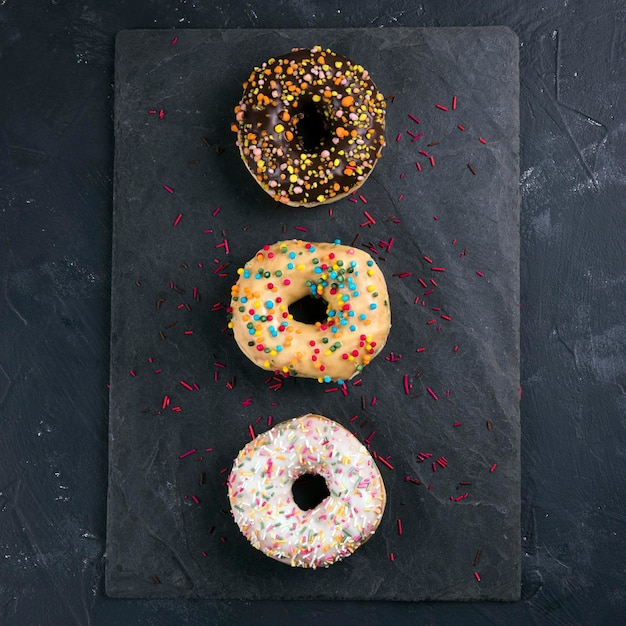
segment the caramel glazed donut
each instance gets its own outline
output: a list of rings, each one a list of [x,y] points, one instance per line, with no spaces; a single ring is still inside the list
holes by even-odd
[[[231,129],[238,134],[237,144],[244,162],[261,187],[277,201],[293,206],[312,207],[322,203],[337,201],[361,186],[372,171],[384,147],[385,102],[364,68],[344,57],[318,47],[310,49],[296,49],[284,56],[270,59],[254,70],[244,85],[244,95],[235,109],[236,120]]]
[[[358,374],[384,347],[391,327],[391,314],[388,294],[384,275],[366,251],[343,245],[337,240],[333,243],[313,243],[293,239],[265,246],[238,271],[239,278],[231,291],[231,303],[228,309],[229,323],[237,343],[246,356],[259,367],[282,375],[315,378],[321,383],[335,381],[340,384]],[[311,324],[295,320],[288,307],[307,296],[323,299],[326,303],[326,319]]]
[[[228,494],[234,519],[243,534],[256,549],[277,560],[294,566],[311,568],[326,567],[352,553],[375,533],[383,514],[386,501],[385,487],[379,471],[370,454],[354,435],[336,422],[319,415],[309,414],[280,423],[248,443],[238,454],[228,479]],[[324,478],[327,496],[306,511],[294,501],[294,482],[307,473]]]

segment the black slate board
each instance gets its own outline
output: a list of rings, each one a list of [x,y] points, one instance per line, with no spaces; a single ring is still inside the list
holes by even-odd
[[[518,68],[517,38],[508,28],[489,27],[448,29],[208,30],[120,32],[116,41],[115,172],[112,295],[110,423],[106,590],[110,596],[160,598],[181,596],[233,599],[303,598],[417,600],[517,599],[520,591]],[[226,328],[225,310],[236,271],[263,244],[285,238],[352,241],[358,232],[357,245],[372,244],[390,289],[394,325],[384,352],[364,371],[360,384],[338,389],[307,380],[276,381],[243,358]],[[240,161],[229,126],[248,71],[274,54],[318,43],[365,65],[388,100],[388,145],[371,178],[354,199],[307,211],[278,207],[256,186]],[[294,570],[259,554],[243,539],[230,516],[224,482],[233,459],[255,429],[307,412],[322,413],[349,427],[378,454],[388,493],[387,509],[377,535],[351,557],[325,571]],[[426,134],[414,142],[408,132]],[[420,451],[434,455],[420,463]],[[445,456],[446,468],[432,462]],[[420,149],[434,156],[433,166]],[[405,394],[404,374],[412,388]]]

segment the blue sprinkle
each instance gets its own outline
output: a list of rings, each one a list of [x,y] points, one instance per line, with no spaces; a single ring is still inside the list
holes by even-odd
[[[254,320],[258,321],[260,319],[260,315],[259,314],[255,314],[253,317]]]
[[[337,382],[338,385],[342,385],[344,384],[344,380],[342,379],[338,379]]]
[[[368,260],[367,263],[367,264],[369,267],[373,266],[374,262],[372,260]]]
[[[347,302],[349,300],[349,296],[346,294],[345,293],[342,297],[342,301],[345,302]]]
[[[315,266],[314,271],[317,274],[321,274],[323,270],[322,269],[321,267],[316,267]]]
[[[294,268],[294,264],[292,263],[288,263],[287,266],[287,268],[291,270],[292,269]]]
[[[241,304],[242,303],[246,303],[247,302],[247,298],[246,296],[242,296],[240,299]]]
[[[336,328],[338,327],[334,326],[331,329],[332,333],[336,333],[338,329]]]
[[[350,317],[353,317],[355,314],[353,310],[351,310],[348,312],[348,316]]]
[[[353,297],[358,297],[360,295],[358,291],[354,291],[353,293]]]
[[[248,331],[250,335],[254,335],[255,331],[254,329],[249,329]]]
[[[331,382],[331,378],[330,376],[326,376],[323,378],[324,382],[329,383]]]
[[[347,325],[347,321],[346,319],[342,319],[341,321],[340,319],[340,324],[343,326]]]
[[[289,258],[291,259],[295,259],[296,257],[296,253],[292,251],[292,252],[289,253]]]
[[[372,309],[372,310],[377,308],[377,305],[374,303],[373,303],[369,305],[369,308]]]
[[[283,347],[282,345],[277,345],[275,348],[276,351],[278,352],[282,351]]]
[[[335,238],[334,243],[338,245],[341,244],[341,240],[340,239],[336,239]]]
[[[250,270],[246,269],[245,269],[243,273],[244,278],[249,278],[250,276]]]
[[[270,309],[273,308],[273,302],[271,300],[267,300],[265,304],[266,308]]]
[[[364,320],[366,319],[366,315],[364,314],[360,314],[359,317],[360,320]]]
[[[351,325],[349,328],[352,332],[356,331],[356,327],[355,325]]]
[[[350,262],[350,266],[354,268],[355,267],[357,266],[356,260],[355,262],[354,260]]]

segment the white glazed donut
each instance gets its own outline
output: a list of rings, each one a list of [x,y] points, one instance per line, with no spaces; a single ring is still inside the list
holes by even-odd
[[[362,250],[335,242],[312,243],[299,240],[289,240],[265,246],[238,271],[239,279],[232,288],[229,325],[239,346],[246,356],[261,368],[284,375],[315,378],[320,382],[344,382],[359,373],[384,347],[391,325],[391,314],[388,293],[384,276],[370,255]],[[310,324],[294,320],[288,308],[306,296],[323,299],[327,303],[325,320]]]
[[[256,549],[281,562],[294,566],[308,568],[326,567],[351,554],[374,534],[382,518],[386,501],[385,487],[379,471],[370,454],[354,435],[337,423],[320,415],[309,414],[280,423],[246,444],[235,460],[228,481],[228,494],[234,519],[243,534]],[[329,495],[313,508],[304,511],[296,504],[292,491],[295,480],[306,474],[316,474],[325,480]]]

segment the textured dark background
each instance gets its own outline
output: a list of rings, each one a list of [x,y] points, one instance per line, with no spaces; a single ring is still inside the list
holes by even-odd
[[[148,624],[327,623],[620,624],[626,611],[625,573],[626,351],[624,239],[625,155],[624,58],[626,54],[626,8],[623,2],[434,2],[242,2],[120,2],[0,0],[0,558],[0,622],[4,624]],[[127,28],[196,28],[460,26],[508,24],[520,37],[521,100],[522,372],[522,601],[512,604],[273,603],[110,600],[102,594],[106,488],[110,249],[111,245],[113,46],[115,32]]]

